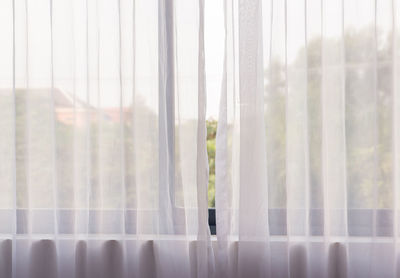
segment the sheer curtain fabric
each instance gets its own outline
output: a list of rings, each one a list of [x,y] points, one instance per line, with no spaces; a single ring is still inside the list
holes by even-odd
[[[225,57],[217,139],[216,170],[216,199],[218,250],[216,267],[220,277],[399,277],[399,208],[400,86],[400,3],[395,0],[385,1],[369,0],[365,1],[291,0],[226,0],[225,5]]]
[[[319,277],[399,277],[400,135],[400,4],[398,0],[224,0],[224,62],[218,124],[216,155],[216,197],[217,239],[211,242],[207,220],[206,93],[204,39],[204,1],[168,0],[9,0],[0,2],[0,249],[0,277]]]
[[[213,268],[208,259],[210,251],[207,218],[207,171],[205,115],[206,104],[204,62],[203,1],[65,0],[12,0],[0,2],[0,237],[0,277],[168,277],[206,277]]]

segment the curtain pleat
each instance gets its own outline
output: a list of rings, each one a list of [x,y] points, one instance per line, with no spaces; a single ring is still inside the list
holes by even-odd
[[[399,42],[398,36],[399,28],[399,19],[398,2],[393,0],[391,3],[392,28],[393,32],[391,39],[392,45],[391,54],[393,58],[392,73],[392,78],[391,82],[393,98],[392,107],[392,113],[393,119],[392,123],[393,135],[393,155],[392,159],[393,167],[393,205],[394,213],[393,232],[394,236],[399,234],[399,200],[397,197],[399,194],[399,179],[400,175],[399,166],[399,144],[400,140],[398,123],[400,123],[399,112],[399,92],[398,81],[400,77],[399,72],[399,54],[398,50]],[[399,249],[397,236],[393,240],[394,262],[392,271],[397,274],[399,273],[399,269],[395,255],[397,254]]]

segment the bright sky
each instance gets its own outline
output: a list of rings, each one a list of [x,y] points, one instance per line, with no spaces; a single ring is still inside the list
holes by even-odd
[[[75,70],[75,76],[85,76],[86,46],[86,28],[81,28],[86,22],[84,1],[78,0],[64,1],[57,1],[53,8],[53,28],[55,85],[67,92],[75,92],[79,98],[86,99],[86,86],[77,82],[75,89],[70,78]],[[26,73],[29,72],[29,87],[43,87],[50,86],[50,53],[49,4],[48,0],[29,1],[29,24],[25,25],[25,8],[21,1],[17,1],[16,12],[16,62],[17,88],[26,85]],[[158,72],[157,19],[157,0],[137,1],[136,28],[136,61],[138,74],[147,77],[140,86],[142,95],[151,109],[157,109],[158,91],[156,81]],[[205,0],[205,40],[207,95],[207,117],[218,118],[218,113],[224,52],[224,27],[223,0]],[[390,30],[391,22],[391,0],[381,0],[375,13],[374,0],[348,0],[344,2],[344,17],[342,17],[343,8],[340,1],[323,0],[324,9],[323,18],[324,36],[338,36],[342,30],[342,19],[347,27],[361,27],[373,22],[376,14],[378,26]],[[89,7],[90,29],[89,35],[90,49],[96,49],[97,36],[96,21],[96,9],[99,9],[101,62],[101,76],[110,77],[118,76],[118,1],[97,0]],[[321,0],[287,0],[287,45],[288,63],[293,60],[299,48],[304,45],[304,8],[307,7],[307,33],[309,38],[321,31]],[[5,43],[0,44],[0,88],[12,88],[12,58],[13,54],[12,37],[12,6],[10,1],[0,1],[0,36]],[[278,56],[285,52],[284,44],[285,10],[284,1],[274,0],[273,5],[273,42]],[[132,24],[131,7],[123,7],[122,12],[122,33],[124,41],[123,48],[123,69],[127,76],[131,76],[131,28]],[[197,7],[190,1],[179,1],[181,22],[178,26],[180,31],[185,33],[187,44],[193,41],[186,36],[196,36],[191,23],[196,20],[188,10]],[[101,102],[102,106],[119,105],[118,94],[108,94],[118,89],[119,80],[109,81],[103,80],[101,86],[103,94]],[[263,0],[263,37],[265,46],[269,46],[270,30],[271,0]],[[97,60],[96,51],[89,51],[89,57],[91,62],[90,69],[96,78]],[[190,59],[181,59],[181,71],[190,73],[193,64]],[[182,94],[182,104],[192,100],[192,95]],[[183,113],[189,116],[194,113],[193,109],[183,107]],[[28,69],[25,62],[26,45],[29,45]],[[184,89],[189,92],[193,84],[188,81]],[[29,44],[26,41],[26,33],[29,33]],[[71,20],[72,13],[74,22],[72,27]],[[121,1],[127,5],[131,1]],[[268,57],[269,53],[264,53],[264,58]],[[96,88],[92,87],[92,91],[96,94]],[[95,96],[90,99],[95,101]]]
[[[207,92],[207,118],[211,117],[218,120],[219,103],[221,88],[221,82],[223,66],[224,48],[224,25],[223,2],[222,0],[217,1],[213,0],[206,0],[205,3],[205,35],[206,72]]]

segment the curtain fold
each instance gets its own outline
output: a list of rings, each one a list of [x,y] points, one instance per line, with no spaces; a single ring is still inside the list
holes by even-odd
[[[9,0],[0,2],[0,60],[0,238],[0,277],[207,277],[213,270],[213,257],[207,220],[207,181],[208,173],[205,118],[206,104],[204,61],[203,1],[73,0]]]
[[[331,277],[398,277],[398,165],[398,110],[399,10],[398,1],[327,1],[323,0],[285,1],[263,0],[225,0],[225,57],[217,137],[216,170],[216,199],[218,250],[216,267],[220,277]]]

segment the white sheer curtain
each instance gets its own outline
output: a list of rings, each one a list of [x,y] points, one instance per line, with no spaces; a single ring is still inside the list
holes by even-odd
[[[224,0],[225,55],[216,148],[216,194],[217,240],[211,245],[207,217],[206,93],[204,39],[204,0],[3,0],[0,6],[0,277],[118,277],[398,277],[400,272],[400,84],[400,0]]]
[[[400,151],[400,85],[400,2],[396,0],[302,0],[225,0],[225,57],[220,112],[217,136],[216,183],[217,233],[218,238],[217,267],[218,277],[398,277],[400,270],[399,259]]]
[[[0,3],[0,277],[196,277],[205,277],[213,270],[207,219],[207,165],[205,115],[206,101],[204,63],[203,17],[204,1],[123,0],[6,0]]]

